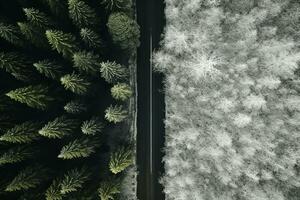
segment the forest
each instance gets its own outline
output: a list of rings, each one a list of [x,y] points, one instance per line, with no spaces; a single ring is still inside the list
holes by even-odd
[[[299,200],[300,196],[300,86],[300,2],[296,0],[166,0],[166,25],[161,48],[156,51],[154,60],[157,71],[165,74],[166,115],[165,126],[166,130],[165,155],[164,160],[165,172],[161,180],[167,200]]]
[[[102,200],[127,199],[122,193],[124,186],[131,189],[126,176],[129,168],[135,165],[135,142],[131,131],[132,115],[135,108],[130,104],[135,95],[134,77],[132,75],[135,71],[134,61],[136,54],[136,49],[139,45],[139,27],[135,20],[134,2],[130,0],[12,0],[8,1],[0,0],[0,164],[0,200],[7,200]]]

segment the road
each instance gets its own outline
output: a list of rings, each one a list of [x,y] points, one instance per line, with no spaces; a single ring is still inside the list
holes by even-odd
[[[152,68],[153,66],[151,61],[153,50],[159,48],[159,43],[165,22],[164,13],[164,5],[163,0],[137,0],[137,20],[141,28],[141,44],[138,50],[137,69],[138,104],[137,121],[138,134],[137,135],[137,163],[139,172],[137,194],[139,200],[164,200],[165,198],[162,191],[162,187],[159,183],[159,179],[164,171],[162,160],[163,154],[162,149],[164,145],[164,131],[165,105],[163,90],[163,75],[161,74],[153,73]]]

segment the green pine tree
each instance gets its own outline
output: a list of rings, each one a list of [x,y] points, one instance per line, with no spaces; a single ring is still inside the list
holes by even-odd
[[[124,121],[127,117],[128,116],[128,112],[122,108],[124,107],[120,105],[121,106],[112,106],[112,105],[106,109],[105,112],[105,116],[106,120],[110,121],[108,122],[116,123]]]
[[[101,74],[101,77],[105,79],[108,83],[112,83],[117,82],[120,80],[125,80],[123,79],[127,78],[129,73],[127,69],[121,65],[116,63],[117,62],[112,62],[106,61],[108,62],[103,62],[102,61],[100,70]]]
[[[87,106],[83,101],[79,100],[73,100],[69,102],[64,106],[64,110],[68,113],[73,114],[79,114],[83,112],[86,112],[88,108],[87,107]]]
[[[99,73],[100,63],[100,57],[92,52],[82,51],[78,52],[73,55],[73,61],[74,67],[78,69],[79,71],[84,72],[91,75],[96,75],[98,71]]]
[[[29,143],[35,140],[39,139],[40,135],[39,137],[38,131],[41,127],[41,123],[37,122],[27,121],[28,122],[23,122],[25,123],[15,125],[14,127],[10,129],[0,137],[0,141],[3,141],[11,143]]]
[[[56,63],[49,60],[43,60],[38,62],[33,64],[33,65],[37,70],[40,73],[46,76],[47,77],[55,80],[59,80],[60,78],[63,74],[63,67],[60,65]]]
[[[132,152],[130,149],[123,147],[120,148],[111,154],[111,156],[109,166],[111,172],[115,174],[122,172],[124,170],[133,163]]]
[[[102,132],[102,131],[104,127],[103,123],[101,121],[98,117],[93,117],[89,120],[84,121],[81,127],[81,130],[83,134],[88,135],[95,135]]]
[[[72,134],[78,127],[78,120],[76,119],[67,118],[66,116],[56,117],[53,121],[48,122],[42,129],[40,129],[38,133],[43,136],[45,137],[52,138],[61,138],[68,135]]]
[[[76,52],[78,48],[77,46],[76,39],[73,35],[69,33],[65,33],[61,31],[55,30],[47,30],[46,32],[46,36],[50,45],[51,45],[53,49],[62,54],[63,56],[70,59],[74,52]]]
[[[140,33],[138,23],[132,19],[127,15],[126,14],[121,12],[116,12],[118,13],[112,13],[109,17],[107,25],[110,34],[114,43],[118,45],[124,50],[133,50],[139,46],[139,37]]]
[[[82,188],[83,188],[84,185],[83,184],[90,178],[90,174],[87,170],[87,169],[83,167],[84,168],[78,169],[76,168],[67,172],[62,180],[60,184],[61,188],[60,192],[62,193],[60,194],[67,194],[71,192],[74,192]]]
[[[63,196],[60,191],[61,190],[60,183],[58,179],[54,179],[52,183],[48,189],[47,189],[45,194],[46,198],[46,200],[62,200],[63,198]]]
[[[113,200],[115,199],[115,195],[120,193],[120,186],[119,182],[118,182],[111,180],[110,181],[106,181],[101,183],[100,186],[99,190],[98,188],[98,193],[101,200]]]
[[[47,39],[46,41],[45,35],[36,28],[36,27],[29,23],[25,22],[19,22],[17,23],[19,27],[21,32],[25,37],[25,38],[37,47],[46,48],[48,48]]]
[[[5,164],[9,164],[16,163],[23,161],[33,156],[33,152],[32,149],[24,146],[18,146],[10,149],[6,152],[0,156],[0,166]]]
[[[96,148],[100,146],[100,144],[98,140],[94,138],[79,138],[81,139],[76,139],[72,141],[63,147],[59,155],[58,154],[58,158],[67,159],[83,158],[88,157],[93,153],[95,153],[96,149]]]
[[[106,7],[106,9],[111,10],[119,9],[126,10],[130,8],[132,4],[130,0],[102,0],[102,5],[103,3]]]
[[[53,22],[46,14],[36,9],[32,8],[24,8],[23,10],[25,14],[28,21],[33,25],[40,28],[45,30],[46,29],[52,27],[54,23]]]
[[[18,46],[22,46],[24,45],[24,41],[22,35],[17,27],[13,25],[7,24],[0,22],[0,38],[1,38],[13,44]]]
[[[47,178],[47,174],[48,170],[39,165],[33,165],[35,166],[30,166],[24,169],[17,174],[17,175],[10,183],[6,188],[5,191],[10,192],[24,190],[26,190],[37,187],[38,186]]]
[[[0,52],[0,68],[11,74],[17,79],[23,81],[28,81],[28,78],[31,73],[31,72],[28,68],[28,67],[30,64],[27,58],[26,59],[23,55],[13,52]]]
[[[80,0],[68,0],[69,15],[75,25],[79,26],[80,28],[95,25],[97,22],[97,16],[95,10],[93,9],[87,4],[84,1]]]
[[[47,108],[50,103],[54,101],[54,98],[48,96],[49,91],[47,87],[43,85],[38,85],[34,86],[29,86],[10,91],[6,95],[12,99],[21,103],[27,104],[29,107],[41,109],[43,110]]]
[[[111,88],[111,94],[114,99],[118,100],[125,101],[131,97],[132,95],[132,91],[129,85],[124,83],[119,83],[115,85]]]
[[[68,74],[60,78],[61,82],[61,84],[66,88],[64,89],[69,90],[76,94],[81,95],[83,95],[87,93],[90,88],[91,84],[86,78],[74,73],[70,74]]]
[[[86,28],[82,28],[80,32],[80,34],[81,38],[85,44],[86,45],[90,48],[99,48],[104,47],[103,41],[99,35],[94,31],[90,29]]]

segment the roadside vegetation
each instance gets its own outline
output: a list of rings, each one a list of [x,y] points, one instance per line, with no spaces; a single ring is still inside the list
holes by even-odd
[[[126,170],[134,161],[133,141],[130,131],[130,117],[129,100],[134,94],[134,89],[130,82],[129,60],[135,55],[136,49],[139,44],[139,28],[134,19],[134,13],[131,0],[50,0],[28,1],[12,0],[7,2],[0,1],[0,149],[0,200],[7,200],[97,200],[113,200],[120,196],[123,179],[126,175]]]
[[[299,131],[300,125],[300,70],[299,66],[300,56],[299,42],[300,36],[300,3],[295,0],[190,0],[186,1],[166,0],[166,12],[167,22],[161,48],[155,55],[156,70],[165,73],[166,113],[165,173],[161,180],[167,200],[295,200],[300,197],[300,135]]]

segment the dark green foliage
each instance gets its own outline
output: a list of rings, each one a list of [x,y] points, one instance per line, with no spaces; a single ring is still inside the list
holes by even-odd
[[[73,59],[74,67],[78,69],[79,71],[84,72],[91,75],[97,75],[95,74],[99,73],[100,63],[100,57],[92,52],[83,51],[79,51],[81,52],[78,52],[73,55]]]
[[[5,132],[14,125],[15,121],[13,117],[10,115],[0,115],[0,132],[3,132],[1,133]]]
[[[28,65],[30,65],[28,61],[24,56],[17,53],[11,52],[0,52],[0,68],[13,75],[16,79],[24,81],[28,81],[28,74],[30,74],[30,70],[28,70]]]
[[[27,104],[29,107],[41,109],[43,110],[46,109],[51,102],[55,99],[49,96],[48,95],[49,91],[47,86],[39,85],[35,86],[30,86],[13,90],[7,93],[6,95],[12,99],[21,103]]]
[[[120,9],[125,10],[130,8],[132,4],[130,0],[102,0],[102,4],[103,4],[107,7],[105,8],[109,10]]]
[[[123,147],[120,148],[111,154],[111,156],[109,166],[111,172],[115,174],[122,172],[124,170],[133,163],[132,152],[130,149]]]
[[[114,99],[124,101],[128,100],[132,95],[132,91],[129,85],[124,83],[119,83],[115,85],[111,88],[111,94]]]
[[[112,106],[112,105],[106,109],[105,112],[105,116],[106,120],[108,120],[110,122],[114,123],[118,123],[123,121],[127,118],[128,114],[128,113],[123,107],[123,106],[119,105],[121,106]]]
[[[115,195],[120,193],[120,186],[119,182],[111,180],[109,181],[102,182],[98,190],[98,193],[101,200],[113,200],[115,199]]]
[[[66,1],[64,0],[65,1],[59,0],[45,0],[50,8],[53,14],[55,14],[55,15],[60,17],[64,16],[64,12],[66,11]]]
[[[103,41],[102,40],[98,34],[92,30],[87,28],[82,28],[80,32],[80,35],[84,43],[90,48],[99,48],[104,47]]]
[[[53,49],[62,54],[64,57],[69,58],[70,58],[77,49],[78,48],[77,46],[76,39],[73,35],[69,33],[65,33],[61,31],[55,30],[47,30],[46,32],[46,36],[50,45],[51,45]]]
[[[78,114],[84,112],[88,111],[87,110],[87,105],[83,102],[80,100],[73,100],[69,102],[64,106],[64,110],[68,113],[73,114]]]
[[[75,25],[79,26],[80,28],[83,27],[95,25],[97,23],[97,19],[96,12],[82,0],[68,0],[69,15]]]
[[[107,25],[111,36],[114,43],[118,44],[122,49],[127,50],[132,50],[139,46],[139,37],[140,33],[138,24],[132,19],[124,13],[120,12],[116,12],[118,13],[112,13],[109,17]]]
[[[32,8],[26,8],[22,9],[24,10],[27,20],[33,25],[42,29],[46,29],[51,27],[54,24],[50,18],[44,13],[36,9]]]
[[[20,162],[29,158],[33,156],[33,152],[31,148],[26,147],[22,146],[18,146],[10,149],[6,152],[0,156],[0,166],[6,164],[10,164]]]
[[[22,190],[28,190],[28,189],[37,187],[41,182],[45,180],[47,174],[47,170],[41,166],[39,165],[35,165],[26,168],[19,172],[17,175],[10,183],[6,188],[5,191],[10,192]]]
[[[135,27],[129,28],[128,24],[116,25],[110,12],[123,11],[134,17],[131,7],[131,0],[68,0],[17,0],[0,3],[0,12],[1,17],[0,28],[0,74],[2,87],[0,97],[0,199],[25,200],[83,200],[110,199],[117,198],[124,175],[117,175],[118,179],[110,179],[109,166],[107,160],[107,154],[116,159],[116,153],[112,154],[111,149],[115,149],[117,144],[128,144],[130,136],[128,138],[129,126],[125,123],[119,124],[117,128],[122,131],[117,135],[108,133],[116,131],[113,123],[105,127],[105,118],[109,121],[115,123],[126,120],[128,110],[125,106],[129,102],[122,102],[123,106],[110,106],[105,112],[105,108],[116,100],[127,101],[132,92],[125,83],[129,83],[129,71],[126,65],[130,56],[136,52],[132,45],[137,41],[128,41],[128,35],[133,34]],[[114,166],[120,170],[125,164],[120,161],[118,166]],[[105,144],[101,148],[102,142],[112,142]],[[112,62],[103,62],[104,59]],[[110,87],[112,98],[109,94]],[[131,19],[127,17],[129,24]],[[110,23],[105,23],[110,19]]]
[[[42,129],[40,129],[38,133],[41,135],[45,137],[52,138],[61,138],[68,135],[72,134],[76,129],[77,128],[79,123],[78,120],[74,119],[71,119],[64,116],[63,116],[55,118],[53,121],[48,122]]]
[[[21,34],[17,27],[13,25],[5,24],[0,22],[0,38],[1,38],[13,44],[18,46],[22,46],[24,45],[24,41],[22,37],[21,38]]]
[[[104,127],[103,123],[101,121],[98,117],[94,117],[91,119],[83,122],[83,123],[81,127],[81,130],[83,134],[90,135],[95,135],[102,132],[102,131]]]
[[[4,134],[0,137],[0,141],[3,141],[11,143],[29,143],[33,141],[38,139],[40,137],[38,133],[38,131],[41,127],[41,123],[37,122],[28,121],[21,124],[16,125],[12,128],[10,129]]]
[[[62,85],[64,86],[66,90],[69,90],[76,94],[81,95],[83,95],[87,93],[90,88],[91,84],[86,78],[78,74],[72,73],[73,74],[68,74],[62,77],[61,78],[60,80]]]
[[[51,78],[55,80],[59,80],[60,78],[63,74],[63,67],[60,65],[56,63],[49,60],[43,60],[38,62],[33,64],[33,65],[37,70],[40,73],[44,75],[49,78]]]
[[[63,198],[63,196],[60,191],[60,184],[59,180],[55,179],[47,190],[45,196],[46,194],[46,200],[62,200]]]
[[[29,23],[25,22],[19,22],[17,23],[19,27],[21,32],[25,37],[28,41],[32,42],[35,46],[43,48],[47,48],[48,46],[47,41],[44,34],[37,29],[36,27]]]
[[[83,158],[88,157],[93,153],[95,153],[96,149],[96,148],[100,146],[100,142],[96,139],[95,138],[91,138],[85,137],[87,138],[74,139],[76,140],[72,141],[63,147],[59,155],[58,154],[58,158],[67,159]]]
[[[83,187],[85,182],[90,178],[90,174],[87,170],[87,169],[83,167],[84,168],[78,169],[76,168],[67,172],[64,176],[63,180],[61,181],[60,185],[61,191],[60,189],[61,194],[66,194],[72,192],[74,192]]]
[[[106,61],[108,62],[103,62],[102,61],[100,70],[101,74],[101,77],[105,79],[108,83],[112,83],[117,82],[120,80],[123,80],[128,77],[128,70],[124,67],[122,65],[115,63],[117,62],[112,62]]]

